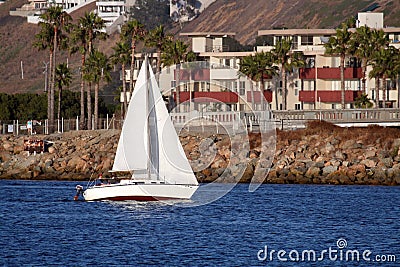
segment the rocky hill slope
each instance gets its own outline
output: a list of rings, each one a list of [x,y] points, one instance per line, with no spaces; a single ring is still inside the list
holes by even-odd
[[[257,35],[257,30],[263,30],[282,27],[293,28],[336,28],[340,23],[375,4],[376,8],[373,12],[384,12],[384,20],[386,25],[400,27],[400,1],[390,0],[337,0],[333,1],[329,0],[284,0],[286,1],[274,0],[263,1],[255,0],[225,0],[215,2],[202,13],[198,18],[187,25],[182,30],[183,32],[200,31],[229,32],[235,32],[237,40],[244,44],[253,44]]]

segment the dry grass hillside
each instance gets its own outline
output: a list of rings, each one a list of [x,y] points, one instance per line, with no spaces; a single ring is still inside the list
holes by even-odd
[[[259,30],[271,29],[275,27],[302,28],[334,28],[347,18],[355,15],[375,2],[380,6],[373,12],[384,12],[385,25],[400,27],[400,1],[396,0],[334,0],[285,0],[287,1],[275,0],[262,1],[256,0],[221,0],[213,3],[201,16],[184,27],[182,32],[201,31],[227,31],[236,33],[236,39],[243,44],[254,44],[258,29]]]
[[[288,0],[284,1],[276,0],[218,0],[196,19],[183,27],[182,32],[199,31],[223,31],[236,32],[236,38],[243,44],[253,44],[258,30],[285,26],[291,28],[318,28],[334,27],[342,21],[374,3],[378,3],[380,7],[374,11],[383,11],[385,15],[385,24],[392,26],[400,26],[400,0],[381,0],[377,1],[369,0]],[[28,24],[25,18],[9,16],[9,10],[22,6],[28,0],[9,0],[0,6],[0,92],[16,93],[23,92],[43,92],[44,86],[44,62],[48,62],[48,51],[40,51],[32,47],[34,36],[40,30],[37,25]],[[100,49],[108,54],[112,52],[112,48],[118,36],[114,35],[108,40],[100,45]],[[78,55],[67,58],[76,78],[80,63]],[[94,5],[84,10],[80,10],[72,15],[75,21],[86,11],[94,8]],[[78,79],[74,79],[70,89],[79,90]],[[68,54],[59,54],[59,59],[65,62]],[[24,78],[21,77],[21,61],[23,66]]]

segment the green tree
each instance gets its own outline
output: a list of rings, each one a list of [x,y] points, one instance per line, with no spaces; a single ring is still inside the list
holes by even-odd
[[[370,73],[370,75],[375,77],[375,79],[382,78],[382,93],[383,107],[386,108],[387,92],[387,79],[391,79],[393,80],[397,77],[396,64],[395,58],[398,50],[392,46],[386,48],[382,48],[374,53],[373,57],[374,57],[372,64],[373,69]],[[378,84],[378,92],[379,90],[379,82]],[[379,101],[378,97],[376,101]]]
[[[164,25],[160,25],[155,28],[148,33],[146,40],[146,45],[149,47],[155,47],[157,51],[157,59],[156,74],[156,78],[158,82],[159,80],[159,75],[161,71],[161,55],[163,51],[165,48],[166,44],[172,40],[173,40],[173,36],[170,34],[166,34],[164,30]]]
[[[64,11],[63,11],[61,6],[51,6],[46,10],[47,11],[39,16],[41,20],[40,25],[47,24],[47,26],[42,26],[42,28],[52,27],[53,31],[53,44],[52,46],[53,52],[51,70],[51,77],[49,90],[50,94],[50,114],[49,118],[50,132],[54,121],[54,93],[55,77],[56,55],[56,49],[60,47],[61,44],[65,45],[67,43],[63,41],[59,44],[58,42],[63,31],[69,31],[70,23],[72,19],[70,15]]]
[[[247,56],[242,58],[239,71],[249,77],[252,81],[260,82],[260,91],[263,93],[265,89],[265,76],[274,76],[278,74],[279,68],[274,65],[275,60],[274,55],[270,52],[261,52],[256,54],[253,56]],[[252,102],[254,102],[254,95],[253,88],[251,83]],[[263,97],[260,98],[263,100]]]
[[[62,63],[57,65],[55,72],[56,72],[55,81],[55,85],[58,89],[58,106],[57,119],[60,120],[61,118],[61,109],[62,95],[62,91],[63,87],[67,87],[71,84],[72,80],[72,76],[71,72],[66,63]]]
[[[121,64],[122,72],[122,91],[124,96],[123,109],[123,113],[122,115],[124,118],[127,110],[127,104],[126,83],[126,79],[125,68],[126,64],[129,64],[130,60],[130,49],[129,45],[125,42],[124,41],[120,41],[116,44],[117,45],[113,47],[114,53],[111,57],[113,63],[116,64]]]
[[[94,50],[86,61],[85,68],[87,75],[87,80],[94,84],[94,125],[93,125],[96,130],[98,126],[99,94],[100,82],[103,81],[109,82],[111,79],[110,71],[112,70],[109,60],[105,54],[97,50]]]
[[[135,19],[141,22],[146,25],[148,31],[149,30],[154,28],[158,25],[171,25],[172,21],[170,17],[169,1],[161,0],[136,0],[135,4],[132,8],[127,11],[128,16],[130,20]]]
[[[288,93],[287,86],[287,72],[291,72],[295,68],[299,67],[304,66],[304,61],[300,52],[291,52],[292,44],[292,40],[288,40],[283,38],[275,43],[275,47],[271,50],[272,54],[276,61],[279,66],[281,72],[282,86],[282,102],[283,110],[287,110],[287,97]]]
[[[357,58],[361,59],[362,77],[362,93],[365,94],[366,92],[366,77],[367,67],[370,63],[372,59],[372,55],[374,51],[373,44],[371,37],[371,29],[367,26],[363,26],[356,29],[356,31],[351,35],[350,46],[351,53],[355,55]]]
[[[80,128],[83,129],[85,122],[85,111],[84,107],[85,101],[85,85],[83,75],[83,69],[85,65],[87,54],[90,54],[93,49],[93,44],[96,39],[103,40],[107,39],[107,34],[102,31],[105,26],[105,21],[99,17],[96,13],[92,12],[85,12],[83,17],[79,18],[78,23],[73,26],[73,31],[71,35],[72,46],[71,51],[72,53],[79,52],[81,55],[81,59],[80,76],[81,80],[80,89]],[[89,94],[88,99],[90,99],[90,85],[88,89]]]
[[[188,62],[195,61],[196,57],[192,50],[188,50],[189,46],[181,40],[171,40],[165,44],[165,48],[163,53],[161,55],[161,62],[163,66],[169,66],[176,65],[176,78],[175,76],[176,84],[176,100],[177,110],[179,113],[180,107],[179,108],[180,101],[180,83],[179,79],[180,69],[180,64],[184,62]]]
[[[134,88],[134,79],[133,81],[135,62],[135,56],[134,58],[137,41],[142,40],[143,40],[146,33],[146,31],[144,25],[137,20],[133,19],[128,21],[122,26],[121,31],[121,35],[125,41],[129,42],[131,45],[130,78],[130,93],[132,93]]]
[[[368,97],[368,95],[366,94],[361,94],[360,96],[355,99],[355,107],[358,108],[372,108],[373,104]]]
[[[346,56],[350,53],[351,49],[351,34],[348,29],[349,29],[346,24],[342,24],[341,27],[336,29],[336,35],[330,37],[328,42],[324,46],[326,50],[325,53],[328,55],[336,55],[340,57],[340,67],[341,89],[341,103],[342,109],[345,109],[345,81],[344,76],[345,64],[345,60]]]
[[[40,23],[38,24],[42,27],[39,33],[35,35],[35,41],[33,44],[34,47],[38,48],[39,51],[48,49],[49,51],[49,68],[50,72],[52,71],[53,61],[53,54],[54,50],[53,45],[54,45],[53,40],[54,32],[53,28],[50,24],[44,23]],[[50,89],[46,87],[45,90],[47,94],[47,118],[50,118],[50,115],[52,111],[51,106],[51,96]],[[46,79],[46,83],[48,82]]]

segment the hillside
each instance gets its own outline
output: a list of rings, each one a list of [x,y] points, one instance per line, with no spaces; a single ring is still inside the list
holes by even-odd
[[[237,40],[244,44],[254,44],[258,30],[264,30],[278,27],[297,28],[335,28],[343,21],[375,3],[379,6],[373,12],[384,12],[384,20],[386,25],[400,27],[400,1],[396,0],[318,0],[288,0],[284,1],[276,0],[261,1],[257,0],[225,0],[215,2],[209,7],[195,20],[187,24],[182,30],[182,32],[203,31],[226,32],[235,32]]]
[[[378,1],[368,0],[351,1],[347,0],[288,0],[284,1],[274,0],[265,1],[251,0],[219,0],[214,3],[193,21],[185,24],[181,32],[202,31],[223,31],[236,32],[236,39],[243,44],[254,44],[258,30],[276,27],[301,28],[331,28],[336,26],[341,22],[374,3],[378,3],[379,7],[375,11],[385,12],[385,25],[400,26],[400,0],[382,0]],[[48,51],[39,51],[32,47],[34,36],[40,30],[37,25],[28,24],[25,18],[9,16],[9,10],[22,6],[27,0],[9,0],[0,6],[0,92],[16,93],[23,92],[43,92],[44,86],[44,62],[48,62]],[[69,65],[73,68],[74,77],[78,77],[80,63],[78,55],[69,56],[65,53],[57,56],[65,62],[68,58]],[[114,34],[107,42],[100,44],[100,48],[108,54],[112,52],[111,48],[118,37]],[[78,79],[74,79],[70,89],[79,91]],[[75,20],[84,13],[84,9],[72,15]],[[23,78],[22,80],[21,61],[23,69]]]

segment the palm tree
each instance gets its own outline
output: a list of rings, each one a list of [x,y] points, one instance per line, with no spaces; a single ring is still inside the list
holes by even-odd
[[[126,41],[130,42],[131,46],[131,50],[130,81],[130,93],[132,93],[133,92],[134,84],[133,78],[135,62],[134,56],[135,54],[136,44],[138,40],[143,40],[146,33],[146,31],[144,25],[134,18],[133,20],[130,20],[123,25],[121,29],[121,34]]]
[[[124,114],[126,114],[127,108],[127,102],[126,85],[126,81],[125,68],[126,64],[129,64],[130,60],[130,49],[129,45],[125,42],[121,41],[117,43],[115,47],[113,47],[114,53],[111,57],[112,60],[114,64],[121,64],[122,70],[122,89],[124,98],[122,99],[124,100],[123,107],[124,107],[122,116],[124,117]]]
[[[69,31],[70,22],[72,19],[70,15],[64,11],[63,11],[61,6],[52,6],[45,10],[47,11],[39,16],[41,20],[40,25],[46,24],[49,26],[41,26],[44,27],[53,27],[53,51],[50,86],[49,88],[50,94],[50,109],[49,124],[52,128],[52,126],[54,119],[54,93],[55,77],[56,55],[56,50],[59,46],[58,42],[63,30]]]
[[[36,41],[33,44],[33,46],[38,48],[38,50],[44,50],[49,49],[49,67],[50,71],[52,70],[53,58],[53,51],[54,53],[53,44],[53,37],[54,33],[53,29],[54,28],[49,25],[50,24],[40,23],[41,27],[41,31],[37,34],[35,36]],[[45,88],[45,89],[47,93],[47,118],[50,118],[50,115],[52,111],[51,106],[51,97],[50,90],[49,88]]]
[[[93,42],[97,39],[104,40],[108,36],[101,30],[105,27],[105,23],[95,12],[85,12],[84,16],[80,18],[77,24],[73,26],[73,31],[71,36],[71,40],[73,44],[71,51],[72,53],[79,52],[81,55],[81,67],[80,75],[81,79],[80,90],[80,128],[83,129],[85,122],[85,111],[84,107],[85,97],[85,85],[83,77],[83,69],[85,65],[86,55],[92,51],[93,47]],[[90,97],[90,86],[89,89],[89,95],[88,100]]]
[[[69,86],[71,83],[72,79],[72,75],[66,63],[62,63],[57,65],[55,72],[56,72],[55,85],[57,86],[58,90],[58,106],[57,119],[60,120],[62,95],[62,90],[64,86]]]
[[[260,82],[261,100],[263,102],[264,83],[265,76],[274,76],[278,74],[279,67],[273,65],[275,60],[273,54],[270,52],[260,52],[262,53],[257,53],[253,56],[247,56],[242,58],[239,71],[244,74],[248,76],[252,81]],[[252,85],[251,83],[252,103],[254,101],[254,95]],[[254,102],[253,104],[254,109]]]
[[[159,25],[159,26],[150,31],[149,34],[146,39],[146,46],[151,47],[156,47],[157,51],[157,59],[156,74],[156,78],[158,82],[159,80],[159,74],[161,71],[161,54],[164,49],[166,44],[173,39],[173,36],[169,34],[165,34],[163,25]]]
[[[87,75],[87,80],[94,84],[95,88],[94,102],[94,126],[93,124],[94,129],[97,129],[98,123],[98,104],[99,94],[100,82],[104,80],[104,81],[109,82],[111,79],[110,70],[111,72],[111,66],[109,60],[105,54],[97,50],[93,50],[86,62],[85,68]]]
[[[336,28],[336,35],[330,37],[328,42],[324,45],[326,50],[325,53],[329,55],[338,55],[340,58],[340,66],[341,88],[341,103],[342,109],[345,109],[345,84],[344,75],[345,61],[346,55],[350,54],[351,48],[350,43],[351,37],[351,33],[350,33],[346,24],[342,24],[341,28]]]
[[[382,90],[383,96],[382,94],[383,105],[384,109],[386,106],[386,100],[387,92],[386,94],[387,86],[387,80],[388,78],[392,79],[396,79],[397,75],[395,58],[397,53],[398,55],[398,50],[392,46],[386,48],[382,48],[374,53],[374,57],[372,65],[373,68],[370,74],[371,76],[373,75],[377,79],[382,78]],[[378,97],[376,101],[379,101]],[[379,91],[379,85],[378,88]]]
[[[361,59],[362,77],[362,93],[366,95],[366,76],[367,66],[370,64],[374,50],[374,43],[371,38],[371,29],[367,26],[363,26],[357,29],[351,37],[350,44],[351,53],[355,55],[357,58]]]
[[[355,99],[355,103],[354,104],[356,108],[372,108],[373,104],[368,97],[368,95],[363,93],[360,96]]]
[[[283,38],[276,43],[274,48],[271,51],[272,54],[280,68],[281,72],[282,86],[282,100],[283,110],[287,110],[287,97],[288,93],[287,86],[287,72],[293,71],[294,68],[300,67],[305,64],[302,58],[302,53],[298,52],[291,53],[292,44],[292,40],[288,40]]]
[[[186,62],[195,61],[196,56],[193,52],[188,50],[189,46],[181,40],[177,40],[173,41],[171,40],[165,44],[165,48],[164,51],[161,55],[161,63],[165,66],[169,66],[176,65],[176,106],[178,113],[180,109],[179,105],[180,103],[179,77],[180,73],[180,63]]]

